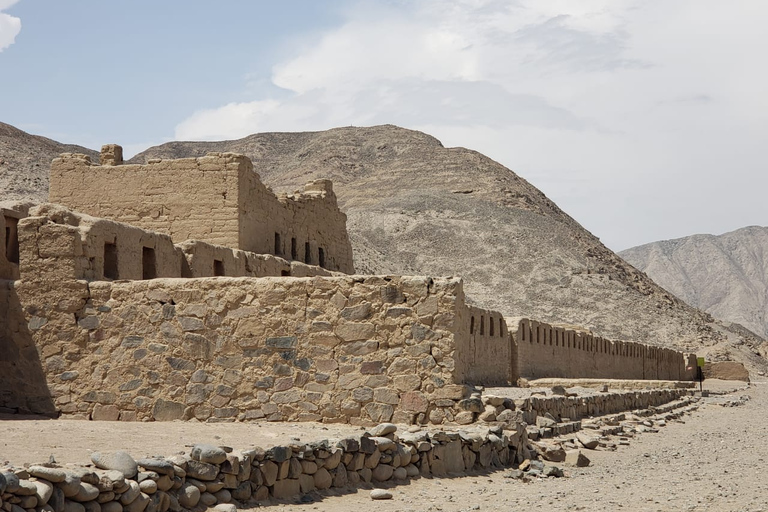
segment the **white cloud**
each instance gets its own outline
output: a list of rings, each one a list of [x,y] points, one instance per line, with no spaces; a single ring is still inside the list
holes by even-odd
[[[447,144],[474,148],[520,172],[615,249],[659,238],[685,235],[695,231],[724,231],[744,225],[765,223],[759,191],[768,187],[768,176],[760,166],[768,121],[768,70],[758,64],[768,43],[765,27],[768,4],[747,1],[645,2],[638,0],[472,0],[375,3],[369,0],[355,3],[348,9],[345,23],[295,51],[294,57],[273,65],[271,80],[283,93],[196,112],[177,126],[176,139],[238,138],[255,132],[320,130],[336,126],[391,123],[428,132]],[[726,197],[743,197],[739,204],[713,213],[711,205]]]
[[[15,42],[15,38],[19,33],[21,29],[21,20],[18,18],[2,12],[4,10],[15,4],[19,0],[0,0],[0,52]]]

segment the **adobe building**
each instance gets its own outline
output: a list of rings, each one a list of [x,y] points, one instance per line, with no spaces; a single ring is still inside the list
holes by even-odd
[[[276,195],[264,185],[247,157],[229,153],[208,153],[205,157],[168,160],[151,160],[146,164],[123,164],[122,149],[115,144],[102,147],[101,165],[93,165],[86,155],[64,154],[54,160],[51,167],[49,201],[79,212],[109,219],[170,236],[175,243],[196,240],[258,254],[269,254],[344,273],[354,273],[351,245],[347,235],[345,214],[339,210],[331,182],[327,180],[315,180],[292,195]]]
[[[352,275],[352,256],[343,213],[339,210],[329,181],[315,181],[293,196],[275,196],[260,181],[245,156],[215,153],[199,158],[157,161],[142,165],[121,165],[119,146],[106,146],[102,153],[103,165],[94,166],[82,155],[65,154],[52,162],[50,198],[60,204],[1,204],[0,314],[8,320],[0,324],[0,408],[92,419],[126,420],[275,421],[314,421],[356,423],[470,423],[478,419],[483,403],[471,396],[477,386],[514,385],[519,377],[575,377],[691,380],[691,355],[655,347],[612,341],[526,319],[512,318],[467,304],[460,277]],[[678,397],[682,389],[655,395],[656,404]],[[648,405],[639,394],[628,397],[634,408]]]

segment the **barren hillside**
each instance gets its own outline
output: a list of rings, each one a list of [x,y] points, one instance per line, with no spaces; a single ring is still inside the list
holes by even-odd
[[[347,214],[357,270],[363,273],[414,273],[464,276],[466,292],[475,303],[500,310],[509,315],[527,315],[550,322],[583,325],[604,336],[706,352],[713,358],[730,356],[750,363],[754,367],[765,364],[757,355],[762,339],[731,330],[657,286],[651,279],[622,260],[532,185],[500,164],[476,152],[461,148],[444,148],[437,139],[422,133],[387,125],[368,128],[340,128],[322,132],[255,134],[236,141],[210,142],[175,142],[153,147],[131,159],[136,163],[151,158],[172,158],[203,155],[209,151],[229,151],[247,154],[264,181],[278,190],[291,190],[314,178],[332,178],[342,208]]]
[[[768,337],[768,227],[751,226],[717,236],[711,235],[696,235],[673,240],[656,242],[632,248],[620,253],[622,257],[647,273],[658,283],[690,304],[710,313],[717,318],[741,324],[761,336]]]
[[[48,176],[51,160],[60,154],[66,152],[84,153],[90,155],[94,162],[98,162],[98,152],[79,146],[60,143],[44,137],[29,134],[10,125],[0,122],[0,200],[24,200],[41,201],[47,198],[48,182]]]

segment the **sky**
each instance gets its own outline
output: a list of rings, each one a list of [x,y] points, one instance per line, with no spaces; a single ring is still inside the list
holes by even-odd
[[[339,126],[393,124],[430,133],[448,147],[460,146],[482,152],[528,180],[613,250],[700,233],[718,234],[750,225],[768,225],[768,65],[768,2],[757,0],[313,0],[198,1],[0,0],[0,120],[32,133],[96,149],[105,143],[120,143],[129,155],[170,140],[216,140],[240,138],[255,132],[323,130]]]

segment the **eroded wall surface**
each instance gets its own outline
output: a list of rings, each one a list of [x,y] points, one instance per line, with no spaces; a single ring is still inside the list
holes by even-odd
[[[177,243],[189,240],[199,240],[222,246],[262,254],[270,254],[347,273],[353,273],[351,245],[346,232],[346,217],[338,208],[330,181],[320,180],[307,184],[304,189],[292,195],[277,196],[261,182],[248,157],[229,153],[210,153],[204,157],[169,160],[152,160],[145,164],[121,164],[121,159],[106,159],[103,148],[101,161],[109,161],[112,165],[92,165],[87,155],[63,154],[51,164],[49,201],[98,217],[108,218],[152,231],[167,234]]]
[[[628,342],[612,341],[586,332],[558,327],[524,318],[509,326],[517,349],[519,375],[531,379],[549,377],[580,378],[631,379],[692,380],[694,375],[690,362],[696,359],[691,355],[669,349]]]
[[[298,262],[288,262],[282,258],[266,254],[256,254],[198,241],[188,241],[174,245],[170,236],[146,230],[111,220],[95,218],[52,203],[30,207],[27,217],[18,221],[19,252],[23,265],[15,265],[15,275],[26,281],[38,281],[43,278],[54,282],[58,280],[139,280],[163,277],[207,277],[222,276],[235,277],[294,276],[303,277],[338,274],[319,267]]]
[[[472,306],[468,306],[457,311],[456,354],[456,376],[459,381],[483,386],[503,386],[515,384],[517,379],[517,356],[506,322],[501,313]]]

